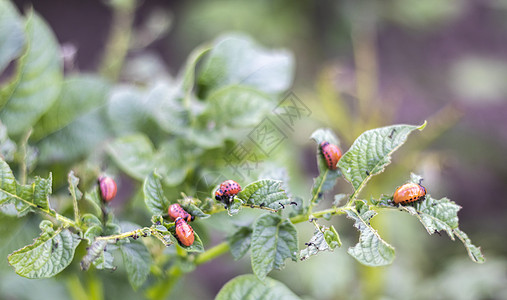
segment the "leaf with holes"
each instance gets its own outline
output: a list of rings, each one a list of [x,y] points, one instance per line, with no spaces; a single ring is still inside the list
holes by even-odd
[[[56,230],[53,229],[53,224],[49,221],[45,220],[40,223],[41,235],[37,238],[33,244],[24,247],[14,252],[8,256],[8,261],[10,265],[14,267],[16,273],[23,277],[32,278],[46,278],[51,277],[59,273],[67,267],[72,261],[76,247],[79,245],[80,241],[78,235],[72,233],[67,229],[60,228]]]
[[[368,180],[374,175],[380,174],[391,161],[391,156],[400,146],[404,144],[409,134],[417,129],[422,130],[426,126],[426,122],[420,126],[404,125],[395,125],[369,130],[359,136],[348,151],[342,156],[338,163],[339,168],[343,174],[344,178],[353,185],[355,191],[353,195],[357,196]]]
[[[395,257],[394,248],[382,239],[376,230],[371,227],[370,220],[376,215],[375,211],[369,209],[369,206],[362,200],[356,200],[354,208],[346,210],[347,216],[355,221],[354,225],[360,232],[359,242],[355,246],[348,249],[348,253],[361,263],[368,266],[381,266],[391,264]]]
[[[290,204],[290,200],[287,195],[285,191],[281,187],[282,182],[277,180],[263,179],[252,183],[246,186],[242,191],[238,193],[236,197],[242,200],[247,205],[256,205],[266,207],[277,211],[285,206]]]
[[[36,177],[33,183],[24,185],[19,184],[16,180],[8,164],[4,160],[0,158],[0,206],[8,203],[12,203],[20,216],[24,215],[33,209],[38,208],[49,212],[50,208],[48,198],[52,191],[52,179],[51,172],[47,179]]]
[[[315,230],[314,234],[308,243],[304,243],[307,245],[307,248],[301,250],[299,254],[300,260],[307,260],[310,256],[315,255],[322,251],[333,251],[337,247],[341,247],[341,242],[338,234],[332,225],[331,228],[326,228],[324,226],[321,230],[317,229]]]
[[[254,273],[259,279],[264,280],[269,272],[274,269],[281,269],[284,265],[285,258],[297,259],[298,241],[297,231],[294,225],[287,219],[284,220],[279,216],[275,214],[265,214],[257,218],[253,225],[252,241],[251,246],[251,262]]]
[[[397,207],[417,217],[426,229],[429,234],[432,234],[444,230],[453,241],[456,235],[463,243],[471,259],[475,262],[481,263],[485,261],[484,257],[479,247],[473,245],[467,235],[458,228],[459,224],[459,219],[457,214],[461,207],[454,202],[446,198],[443,198],[439,200],[434,199],[428,193],[424,201],[404,206],[400,205]]]

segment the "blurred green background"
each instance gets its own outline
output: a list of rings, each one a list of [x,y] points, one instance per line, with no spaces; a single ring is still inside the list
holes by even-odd
[[[140,1],[135,14],[132,48],[128,55],[120,80],[176,73],[191,50],[225,32],[238,31],[247,33],[266,47],[287,49],[295,54],[296,76],[292,91],[312,112],[310,116],[301,120],[289,136],[298,167],[290,168],[296,194],[306,195],[316,174],[314,146],[307,137],[318,127],[331,127],[342,138],[342,147],[345,151],[360,133],[371,128],[398,123],[422,124],[427,119],[430,125],[422,132],[411,136],[406,146],[401,148],[383,176],[373,180],[363,196],[367,198],[392,191],[407,179],[411,170],[425,177],[424,184],[435,199],[446,196],[464,207],[459,214],[460,226],[483,251],[488,261],[484,265],[476,265],[469,260],[462,245],[443,236],[429,236],[416,220],[400,214],[390,214],[374,219],[374,223],[387,241],[396,247],[397,257],[393,265],[375,269],[361,266],[345,253],[346,247],[354,244],[358,236],[350,220],[335,217],[332,222],[341,234],[345,247],[299,263],[288,262],[285,270],[271,273],[299,295],[317,299],[507,299],[506,185],[507,177],[507,83],[507,0],[483,0],[286,1]],[[21,11],[31,4],[51,26],[61,44],[66,45],[74,70],[96,72],[112,21],[112,9],[100,1],[47,1],[14,1]],[[251,272],[248,258],[237,262],[227,255],[200,267],[182,280],[171,297],[184,299],[208,299],[213,297],[225,282],[237,275]],[[54,299],[68,299],[69,279],[65,285],[59,280],[66,272],[51,280],[24,280],[2,265],[0,287],[0,299],[41,299],[41,295],[52,295]],[[116,273],[100,274],[90,272],[87,276],[107,280],[110,295],[132,300],[130,286]],[[300,236],[309,238],[314,230],[307,224],[299,224]],[[336,192],[349,192],[349,186],[340,179]],[[222,237],[211,236],[211,244],[218,243]],[[330,205],[330,196],[321,206]],[[27,240],[36,236],[27,233]]]

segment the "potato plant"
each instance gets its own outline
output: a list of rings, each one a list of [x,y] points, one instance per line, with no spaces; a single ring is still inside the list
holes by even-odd
[[[113,270],[121,263],[133,290],[142,289],[147,298],[159,299],[167,296],[180,277],[192,271],[198,266],[229,252],[236,261],[250,252],[252,274],[238,276],[223,286],[216,299],[251,299],[299,298],[282,283],[269,277],[270,271],[283,269],[287,259],[301,263],[324,251],[346,251],[360,263],[369,266],[384,266],[393,262],[396,250],[369,224],[372,218],[386,210],[409,214],[418,219],[429,234],[444,232],[452,239],[460,239],[473,262],[485,262],[482,253],[459,228],[458,213],[460,206],[446,198],[431,194],[430,186],[424,200],[405,205],[392,204],[393,190],[367,200],[361,192],[373,176],[381,175],[390,162],[392,154],[403,145],[411,133],[423,130],[426,125],[395,125],[368,130],[360,135],[340,159],[335,170],[327,166],[319,146],[324,141],[340,146],[340,139],[330,129],[316,129],[312,135],[319,173],[307,195],[295,195],[288,187],[288,177],[275,153],[289,149],[262,148],[252,134],[270,122],[274,110],[286,95],[293,79],[294,59],[288,51],[265,49],[248,37],[238,34],[226,35],[193,51],[176,77],[160,77],[144,82],[115,82],[98,74],[64,73],[60,49],[51,29],[37,13],[30,9],[22,16],[9,1],[0,0],[0,33],[0,73],[13,63],[15,69],[0,87],[0,206],[2,215],[27,219],[34,214],[40,216],[39,235],[34,242],[11,253],[6,259],[19,276],[36,279],[56,276],[78,260],[82,271]],[[217,213],[222,219],[241,214],[245,210],[258,211],[253,222],[236,228],[230,237],[211,247],[202,236],[209,225],[205,219]],[[125,180],[133,189],[123,204],[128,211],[143,212],[130,219],[128,212],[117,217],[116,210],[102,199],[97,179],[104,174]],[[195,219],[194,242],[188,246],[181,244],[176,235],[175,222],[167,217],[168,206],[176,202]],[[323,225],[321,219],[350,218],[359,232],[358,242],[353,245],[342,245],[338,228]],[[242,145],[250,159],[271,161],[275,166],[261,166],[241,175],[233,171],[245,161],[227,161]],[[242,189],[227,206],[213,198],[218,184],[227,178],[240,182]],[[347,180],[353,191],[348,194],[340,193],[326,198],[333,193],[337,180]],[[301,240],[296,225],[311,226],[315,234],[307,241]],[[399,184],[421,182],[421,176],[408,174]]]

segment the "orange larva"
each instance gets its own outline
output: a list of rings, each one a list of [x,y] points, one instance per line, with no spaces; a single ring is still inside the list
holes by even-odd
[[[187,247],[192,245],[194,241],[194,233],[192,227],[189,225],[187,223],[183,218],[179,217],[175,220],[175,225],[176,237],[182,245],[187,246]]]
[[[415,183],[407,183],[397,188],[393,196],[393,200],[394,204],[406,204],[415,202],[424,199],[426,194],[426,189],[419,184]]]
[[[338,146],[337,146],[326,141],[325,141],[320,144],[321,152],[324,158],[329,169],[333,170],[337,169],[337,164],[340,159],[342,155],[342,153]]]
[[[194,216],[191,215],[182,208],[178,203],[173,203],[175,204],[170,205],[168,209],[168,214],[171,219],[171,220],[175,220],[179,217],[183,218],[185,221],[190,222],[194,220]]]

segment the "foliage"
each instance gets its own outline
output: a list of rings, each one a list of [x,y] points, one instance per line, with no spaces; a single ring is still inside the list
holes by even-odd
[[[237,175],[230,170],[244,161],[228,163],[233,148],[245,142],[245,137],[263,123],[291,85],[294,66],[292,55],[284,50],[267,50],[248,37],[236,34],[222,36],[210,44],[198,48],[191,54],[177,77],[141,85],[117,84],[97,75],[79,74],[64,75],[57,42],[50,28],[36,12],[29,10],[25,16],[20,16],[9,2],[2,0],[0,4],[0,30],[10,27],[9,34],[0,35],[0,71],[14,59],[16,66],[14,74],[0,89],[0,140],[0,206],[2,214],[28,218],[34,212],[43,218],[39,226],[41,233],[35,242],[9,254],[8,261],[16,273],[27,278],[53,277],[71,265],[76,255],[82,270],[97,269],[117,270],[119,255],[129,282],[135,290],[145,288],[147,296],[153,299],[166,296],[178,278],[220,255],[230,251],[235,259],[240,259],[250,250],[252,275],[239,276],[227,283],[217,295],[217,299],[243,298],[268,299],[275,297],[298,299],[284,284],[268,277],[272,270],[283,268],[287,259],[306,260],[325,251],[333,251],[343,245],[336,228],[318,224],[319,218],[345,215],[352,220],[359,233],[359,241],[348,249],[349,254],[365,266],[389,265],[395,258],[394,247],[384,240],[369,221],[384,210],[403,211],[418,218],[429,233],[445,231],[451,239],[458,237],[464,244],[473,262],[484,262],[483,254],[458,227],[458,205],[446,198],[437,200],[428,195],[424,201],[412,205],[395,207],[391,202],[392,194],[367,201],[360,194],[372,176],[381,174],[390,163],[392,154],[404,144],[410,134],[425,127],[401,124],[368,130],[360,135],[339,161],[337,170],[328,170],[317,146],[324,140],[340,145],[338,137],[329,129],[318,129],[310,136],[314,140],[319,174],[315,179],[307,200],[289,193],[285,181],[260,175],[261,169],[246,175]],[[131,198],[145,204],[126,208],[143,212],[138,221],[151,224],[143,226],[117,219],[115,211],[100,199],[96,180],[105,167],[119,178],[127,176],[136,190]],[[261,212],[252,223],[240,226],[221,244],[208,248],[204,220],[213,214],[226,219],[232,216],[249,209]],[[166,217],[169,205],[177,202],[198,221],[193,245],[185,246],[179,242],[174,222]],[[224,177],[228,177],[242,176],[243,187],[228,208],[213,199],[213,190]],[[336,194],[335,201],[328,209],[314,210],[327,193],[332,192],[341,176],[354,188],[350,195]],[[305,249],[300,249],[297,223],[307,222],[316,228]],[[277,161],[258,146],[247,154]],[[211,175],[211,182],[199,180]],[[87,253],[78,252],[81,244]]]

